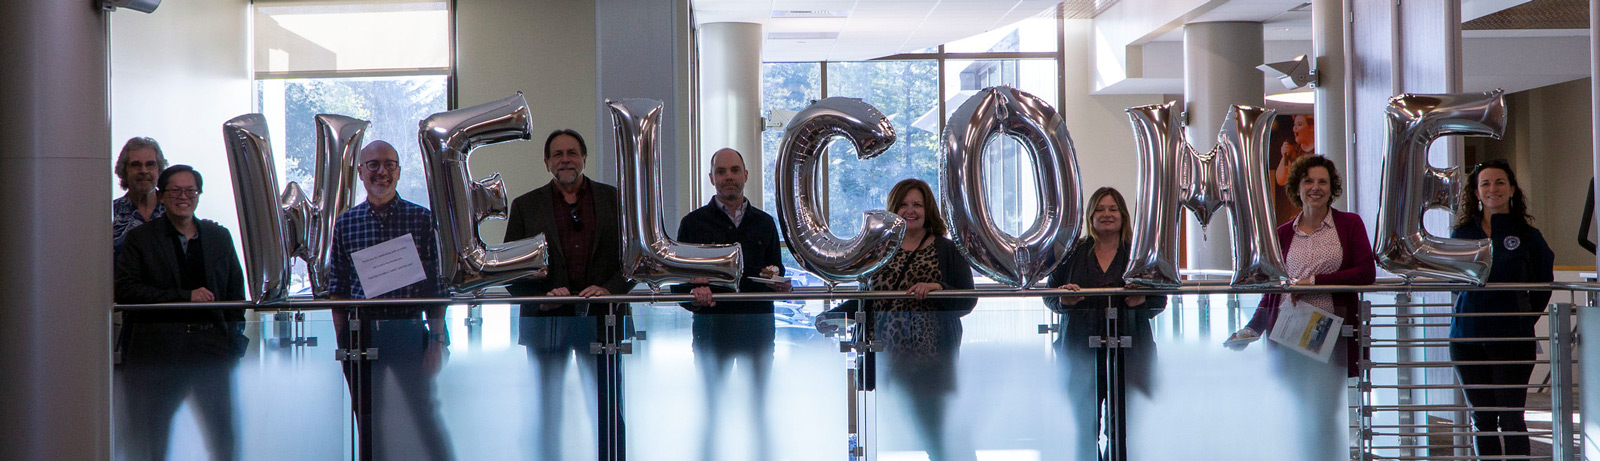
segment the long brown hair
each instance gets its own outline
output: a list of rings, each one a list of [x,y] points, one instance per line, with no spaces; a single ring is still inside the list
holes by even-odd
[[[1098,203],[1106,196],[1112,197],[1117,206],[1122,221],[1120,243],[1127,243],[1131,241],[1131,218],[1123,195],[1113,187],[1101,187],[1092,194],[1084,210],[1084,236],[1079,240],[1085,242],[1098,243],[1097,237],[1093,227],[1093,216]]]
[[[1533,216],[1528,214],[1522,189],[1518,185],[1516,178],[1508,162],[1502,159],[1495,159],[1478,164],[1471,170],[1466,183],[1462,187],[1460,194],[1459,207],[1454,228],[1459,228],[1470,225],[1477,225],[1484,218],[1481,202],[1476,194],[1478,179],[1482,171],[1486,169],[1498,169],[1506,173],[1509,185],[1515,190],[1510,201],[1509,213],[1514,221],[1524,226],[1529,225],[1533,220]]]
[[[894,212],[898,205],[911,190],[920,191],[924,198],[924,210],[925,230],[931,235],[937,235],[944,236],[947,228],[939,207],[929,185],[920,179],[911,178],[900,181],[891,190],[888,197],[888,211]]]

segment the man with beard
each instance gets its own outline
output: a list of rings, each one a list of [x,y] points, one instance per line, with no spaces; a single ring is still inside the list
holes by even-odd
[[[400,305],[370,306],[359,309],[334,308],[333,316],[338,344],[341,350],[365,351],[375,349],[381,352],[376,358],[361,355],[347,356],[343,363],[357,421],[360,460],[406,458],[438,460],[453,458],[434,400],[433,380],[442,366],[448,342],[445,332],[445,305],[438,304],[404,306]],[[336,222],[329,277],[331,299],[436,298],[445,295],[438,275],[439,259],[435,220],[431,211],[398,196],[396,186],[402,170],[395,147],[379,139],[368,144],[359,154],[357,172],[367,193],[366,200],[341,214]],[[352,254],[401,237],[410,237],[422,264],[425,279],[385,293],[366,293],[355,268]],[[374,415],[374,408],[407,408],[425,451],[403,455],[389,451],[396,433],[404,434],[403,425],[390,415]],[[391,386],[399,389],[399,393],[385,392]]]
[[[113,201],[113,227],[114,255],[120,251],[124,236],[128,231],[163,215],[165,210],[156,193],[156,176],[168,166],[158,142],[148,137],[135,137],[127,141],[118,156],[114,171],[119,180],[119,186],[128,192]]]
[[[592,181],[582,173],[587,157],[586,145],[578,132],[560,129],[547,136],[543,161],[553,177],[550,183],[514,199],[504,240],[511,241],[543,234],[547,240],[549,254],[546,278],[515,283],[507,288],[514,296],[574,296],[589,297],[626,293],[635,285],[622,275],[621,260],[619,193],[615,187]],[[593,412],[599,424],[599,460],[623,460],[620,444],[623,434],[621,395],[609,396],[608,389],[617,388],[620,378],[616,355],[600,354],[589,361],[590,343],[621,339],[627,321],[607,315],[626,315],[626,305],[531,303],[521,305],[518,342],[528,347],[530,356],[536,363],[540,386],[539,459],[561,459],[562,382],[570,355],[576,352],[584,382],[593,382],[598,396]]]

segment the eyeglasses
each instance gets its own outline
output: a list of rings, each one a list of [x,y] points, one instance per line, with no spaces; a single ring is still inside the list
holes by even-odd
[[[568,204],[572,227],[574,231],[583,231],[583,224],[580,218],[578,203],[572,203]]]
[[[400,166],[398,162],[393,160],[385,160],[381,161],[377,160],[371,160],[361,164],[361,167],[366,171],[370,173],[379,171],[380,168],[392,172],[398,170]]]
[[[197,188],[170,188],[162,191],[168,193],[175,194],[182,197],[198,197],[202,191]]]
[[[127,168],[137,168],[160,169],[160,164],[155,160],[151,160],[143,162],[131,161],[126,163]]]

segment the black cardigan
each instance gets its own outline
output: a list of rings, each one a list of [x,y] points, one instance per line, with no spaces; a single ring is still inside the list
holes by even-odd
[[[974,283],[971,266],[954,242],[943,236],[939,235],[934,237],[933,247],[942,279],[935,281],[942,284],[944,289],[973,289]],[[932,298],[939,311],[956,312],[963,316],[971,312],[977,303],[977,298]],[[854,312],[857,308],[858,300],[850,300],[837,307],[832,311]],[[863,291],[870,289],[871,275],[868,275],[861,286]],[[936,282],[930,279],[925,282]]]

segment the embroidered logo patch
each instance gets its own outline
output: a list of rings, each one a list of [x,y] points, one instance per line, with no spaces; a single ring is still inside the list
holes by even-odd
[[[1508,250],[1513,250],[1517,249],[1520,245],[1520,239],[1516,236],[1508,236],[1503,239],[1503,246]]]

